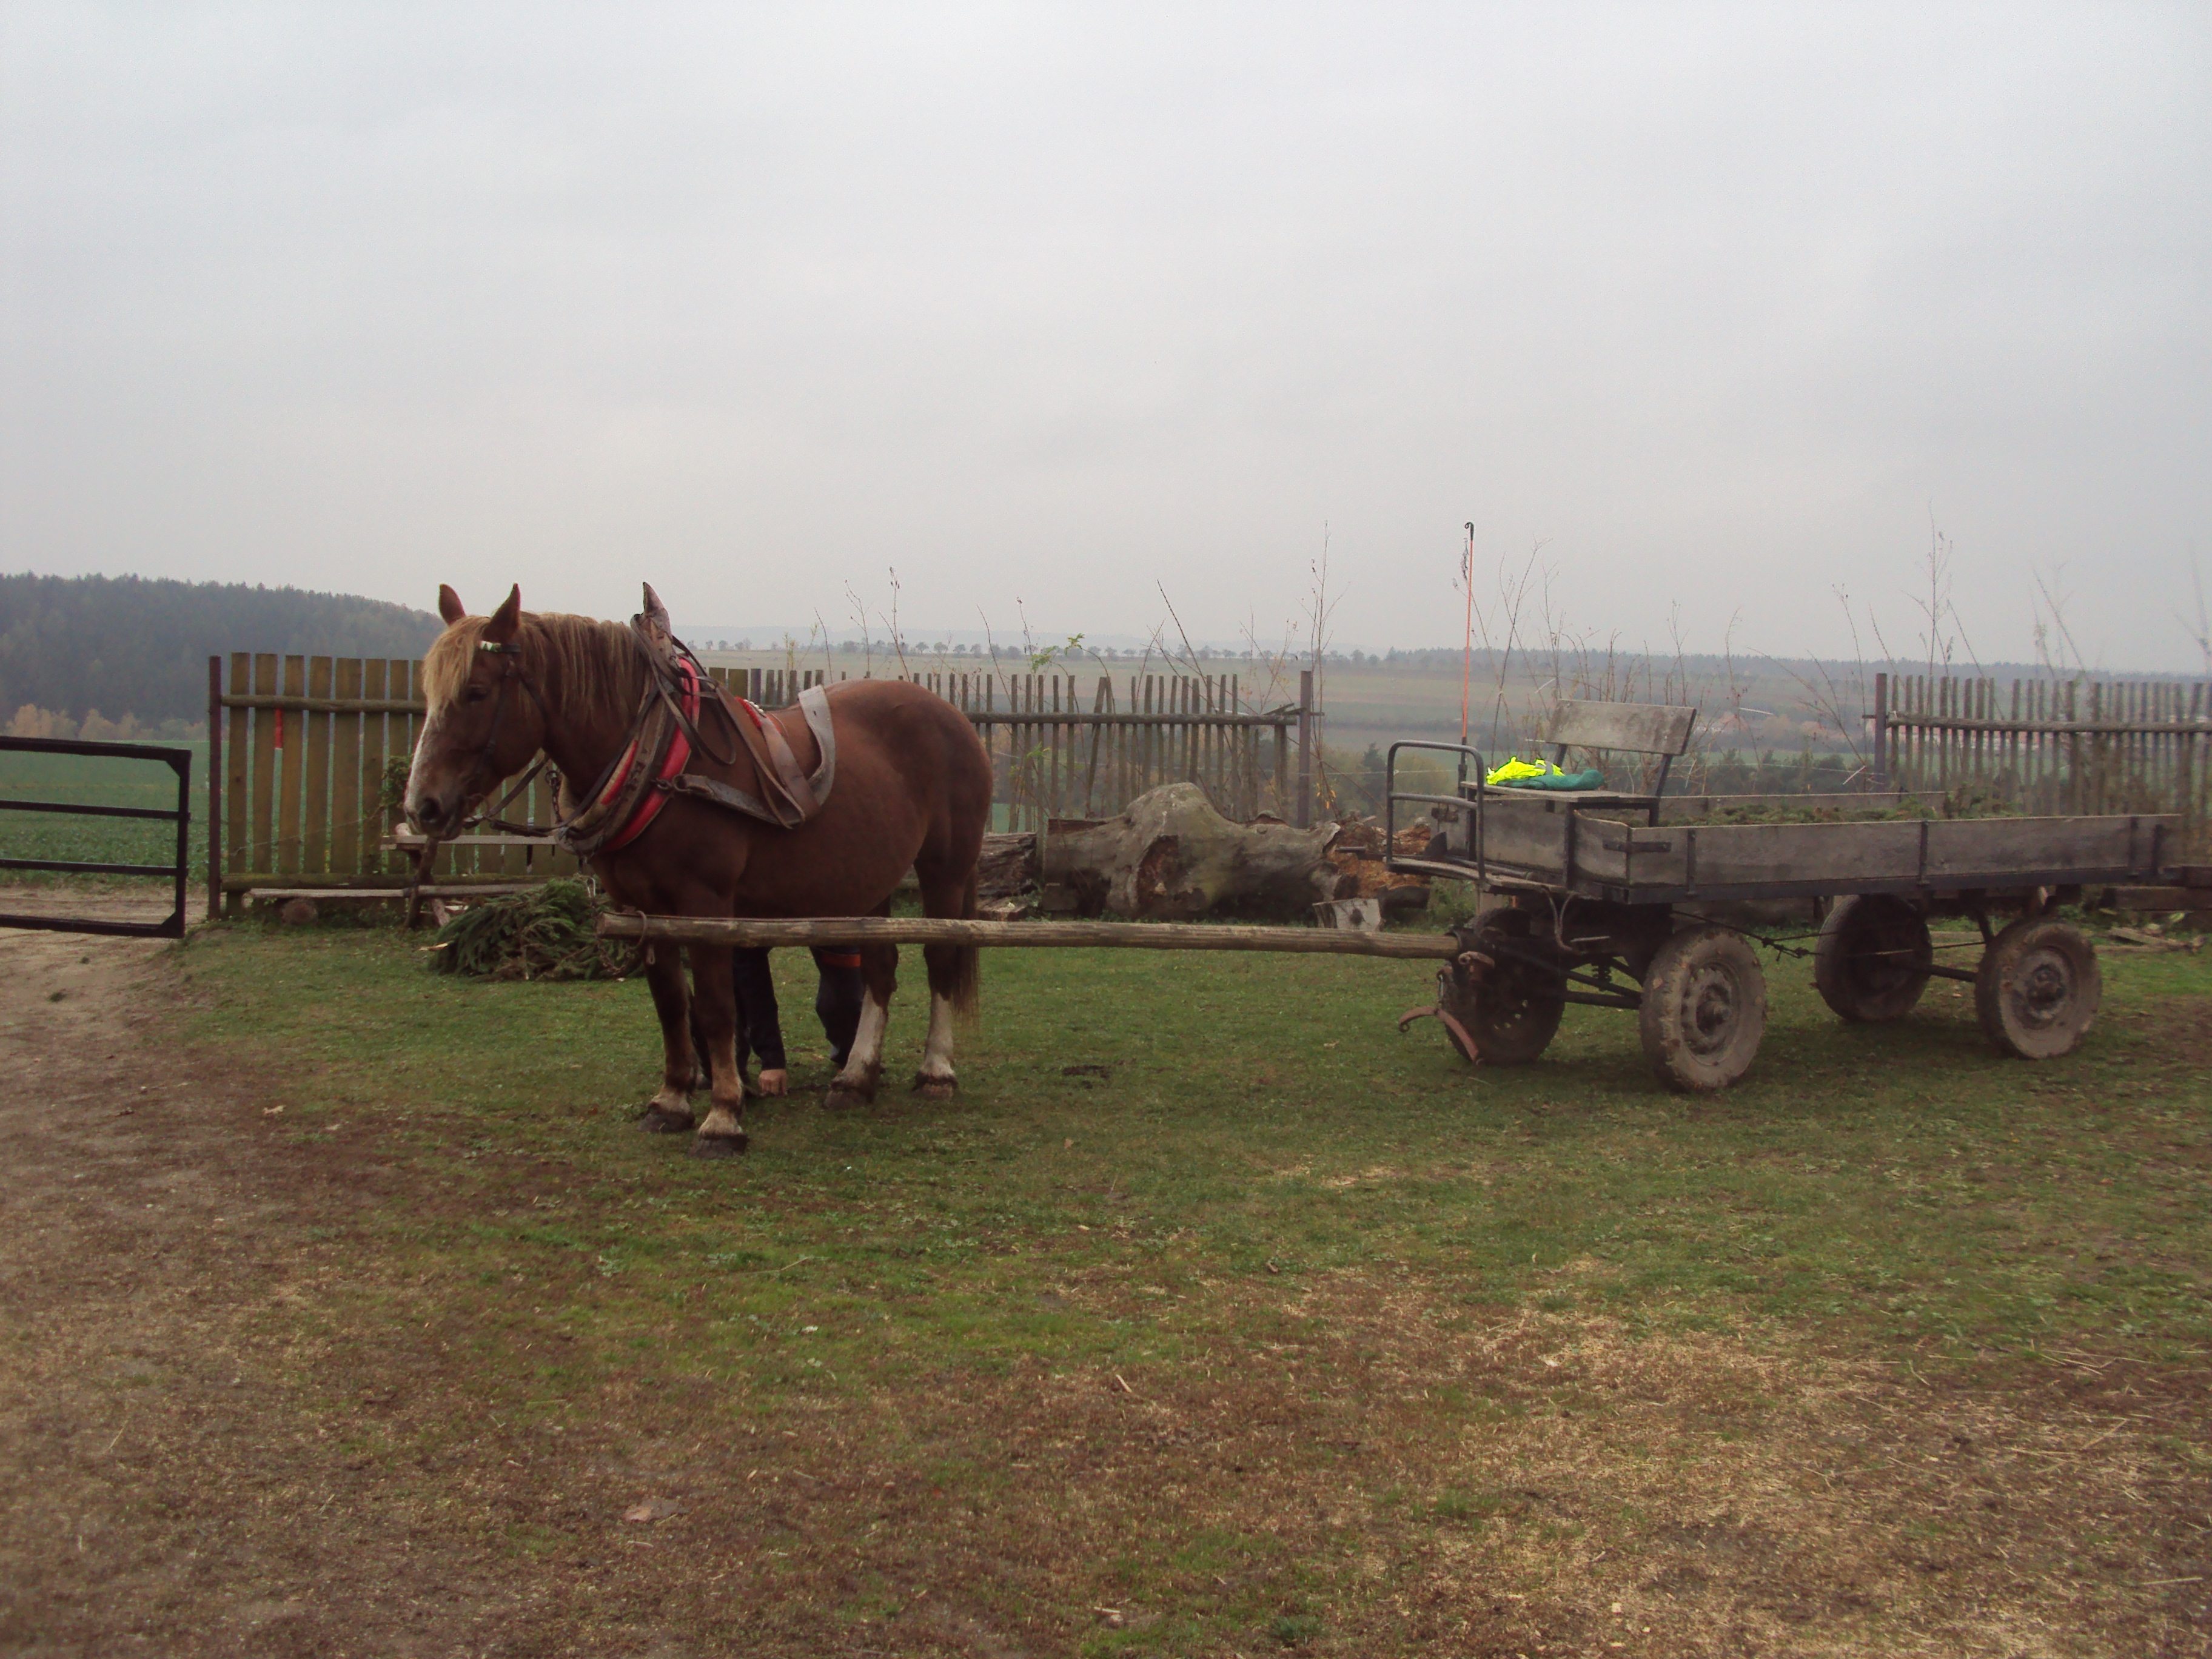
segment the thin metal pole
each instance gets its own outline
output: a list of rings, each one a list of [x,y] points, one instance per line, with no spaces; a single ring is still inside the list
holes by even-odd
[[[214,921],[219,915],[222,903],[222,797],[223,770],[222,691],[222,656],[211,654],[209,659],[207,817],[208,875],[208,919]],[[179,863],[185,856],[180,848]]]
[[[190,881],[189,861],[189,836],[191,757],[186,749],[179,754],[176,768],[178,787],[174,867],[173,916],[178,937],[182,938],[185,925],[185,908]]]
[[[1462,746],[1468,744],[1471,690],[1472,596],[1473,562],[1475,526],[1471,520],[1464,526],[1468,537],[1467,550],[1462,573],[1466,601],[1466,623],[1463,647]]]

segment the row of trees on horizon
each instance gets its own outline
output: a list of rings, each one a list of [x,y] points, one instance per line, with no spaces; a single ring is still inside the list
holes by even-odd
[[[31,708],[80,726],[101,709],[111,724],[129,718],[146,729],[204,718],[207,658],[239,650],[346,657],[417,658],[441,630],[438,617],[400,605],[331,592],[135,577],[23,575],[0,575],[0,711]],[[1459,676],[1469,667],[1461,650],[1446,647],[1302,651],[1154,642],[1143,647],[1089,645],[1080,635],[1043,647],[853,636],[827,642],[818,634],[811,642],[718,638],[694,641],[704,652],[760,651],[857,658],[878,672],[896,665],[1006,675],[1033,672],[1266,672],[1273,684],[1304,667],[1357,675]],[[1870,698],[1873,669],[1923,672],[1922,663],[1834,663],[1747,653],[1656,656],[1583,640],[1557,640],[1508,652],[1478,650],[1471,664],[1477,696],[1487,702],[1503,681],[1518,696],[1538,685],[1555,695],[1620,696],[1628,700],[1701,702],[1721,715],[1754,684],[1768,703],[1794,685],[1806,689],[1806,701],[1856,704]],[[2087,678],[2025,664],[1954,665],[1960,676]],[[2188,675],[2144,675],[2130,678],[2182,680]]]

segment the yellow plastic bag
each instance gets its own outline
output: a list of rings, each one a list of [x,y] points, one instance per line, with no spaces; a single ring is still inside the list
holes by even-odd
[[[1525,779],[1547,776],[1553,769],[1545,761],[1525,762],[1514,756],[1486,775],[1486,786],[1493,787]]]

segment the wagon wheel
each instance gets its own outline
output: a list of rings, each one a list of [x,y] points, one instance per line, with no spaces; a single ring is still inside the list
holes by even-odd
[[[1565,1011],[1564,987],[1559,977],[1491,947],[1491,940],[1502,938],[1519,942],[1527,939],[1526,918],[1516,916],[1517,926],[1488,927],[1477,935],[1474,949],[1494,958],[1494,965],[1484,969],[1479,982],[1460,973],[1447,973],[1441,1003],[1473,1037],[1483,1063],[1509,1065],[1530,1063],[1540,1056],[1555,1035]]]
[[[2027,916],[2007,927],[1987,948],[1975,977],[1975,1001],[1981,1028],[1998,1053],[2028,1059],[2051,1059],[2070,1053],[2089,1029],[2101,999],[2101,978],[2092,943],[2078,929],[2060,921]]]
[[[1907,902],[1890,895],[1868,895],[1842,898],[1824,921],[1814,952],[1814,981],[1821,997],[1836,1014],[1849,1023],[1884,1024],[1903,1019],[1917,1002],[1929,978],[1934,957],[1926,919]]]
[[[1675,933],[1659,948],[1645,976],[1638,1021],[1644,1052],[1662,1079],[1678,1089],[1704,1091],[1722,1089],[1741,1078],[1752,1065],[1765,1029],[1766,1004],[1764,975],[1749,945],[1739,934],[1723,927],[1704,926]]]

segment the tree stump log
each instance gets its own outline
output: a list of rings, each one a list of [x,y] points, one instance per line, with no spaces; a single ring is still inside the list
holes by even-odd
[[[1197,785],[1181,781],[1151,791],[1104,823],[1046,837],[1041,860],[1043,880],[1073,890],[1078,915],[1184,921],[1211,913],[1270,913],[1306,917],[1316,902],[1350,895],[1345,873],[1327,858],[1339,830],[1334,823],[1304,831],[1270,819],[1240,825],[1218,814]]]

